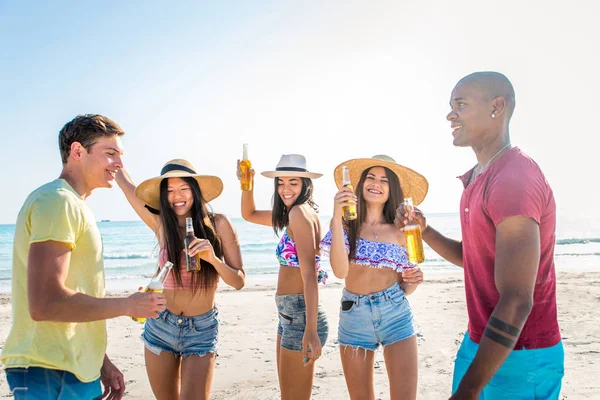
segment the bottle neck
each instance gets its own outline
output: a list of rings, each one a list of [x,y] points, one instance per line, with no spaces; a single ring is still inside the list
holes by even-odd
[[[348,170],[346,169],[343,170],[342,181],[342,185],[345,186],[351,184],[350,175]]]
[[[244,145],[243,148],[243,155],[242,160],[248,160],[248,149],[247,145]]]
[[[161,284],[164,284],[168,275],[171,270],[171,268],[170,267],[166,267],[161,270],[161,273],[158,280]]]
[[[408,212],[408,222],[407,227],[411,227],[408,229],[412,229],[414,224],[412,213],[414,209],[414,204],[413,206],[412,198],[406,198],[405,197],[404,202],[405,211]]]
[[[193,223],[191,218],[186,218],[186,236],[194,236],[194,232]]]

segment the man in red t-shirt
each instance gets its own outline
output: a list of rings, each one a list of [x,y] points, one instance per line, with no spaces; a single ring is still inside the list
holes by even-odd
[[[456,358],[451,399],[558,399],[564,370],[564,353],[557,318],[554,254],[556,219],[556,209],[553,193],[539,166],[517,147],[510,147],[509,122],[515,107],[515,94],[511,83],[504,75],[494,72],[476,72],[461,79],[453,90],[450,101],[451,111],[446,117],[451,123],[454,146],[472,147],[477,159],[477,165],[459,178],[464,186],[460,207],[462,242],[447,238],[428,225],[421,211],[415,209],[411,217],[420,223],[425,243],[447,260],[464,268],[466,298],[469,320],[468,329]],[[402,206],[397,212],[396,225],[404,226],[408,215]]]

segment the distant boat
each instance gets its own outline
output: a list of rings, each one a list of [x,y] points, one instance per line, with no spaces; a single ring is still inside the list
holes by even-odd
[[[106,219],[104,220],[99,221],[101,222],[110,222],[110,220]]]

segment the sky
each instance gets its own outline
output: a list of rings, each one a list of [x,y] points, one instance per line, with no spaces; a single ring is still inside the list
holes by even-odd
[[[250,158],[256,171],[273,170],[282,154],[298,153],[306,156],[309,170],[325,174],[315,182],[315,197],[323,215],[331,215],[335,189],[333,169],[347,159],[386,154],[427,177],[430,191],[420,208],[427,213],[457,212],[462,188],[457,177],[477,163],[472,149],[453,147],[448,114],[450,93],[458,80],[473,71],[492,70],[504,73],[515,86],[517,106],[511,125],[511,141],[537,161],[554,190],[559,214],[599,216],[598,203],[600,79],[599,23],[600,5],[597,1],[511,0],[490,3],[476,0],[382,1],[170,1],[67,1],[41,2],[0,0],[0,147],[3,151],[5,189],[0,199],[0,223],[13,224],[24,200],[33,189],[59,176],[61,168],[57,139],[60,128],[77,114],[100,113],[116,121],[125,130],[123,163],[136,183],[158,175],[163,164],[174,158],[188,158],[201,173],[220,176],[224,183],[223,195],[211,203],[214,210],[235,218],[240,216],[240,192],[235,170],[244,143],[248,143]],[[128,220],[138,219],[116,185],[113,189],[98,189],[88,200],[97,219]],[[257,174],[255,186],[257,208],[271,207],[272,181]]]

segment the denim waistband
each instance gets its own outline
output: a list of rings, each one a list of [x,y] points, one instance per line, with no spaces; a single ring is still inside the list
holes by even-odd
[[[172,325],[180,327],[193,327],[207,322],[214,318],[218,314],[218,310],[216,306],[209,311],[203,314],[196,316],[191,317],[181,316],[174,314],[167,309],[160,313],[158,318]]]
[[[354,301],[354,303],[358,305],[367,303],[373,301],[377,301],[390,300],[394,294],[399,293],[404,294],[403,290],[397,282],[396,282],[389,287],[381,291],[363,295],[353,293],[349,291],[345,288],[343,290],[343,296],[342,296],[344,300]]]
[[[282,305],[286,304],[290,305],[290,304],[294,305],[296,304],[301,306],[305,306],[305,301],[304,294],[301,293],[299,294],[276,295],[275,297],[275,301],[277,305]]]
[[[276,295],[275,298],[278,299],[293,299],[304,300],[304,294],[302,293],[297,293],[299,294],[294,294]]]

